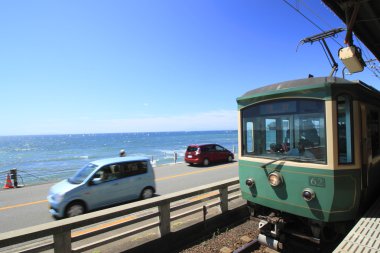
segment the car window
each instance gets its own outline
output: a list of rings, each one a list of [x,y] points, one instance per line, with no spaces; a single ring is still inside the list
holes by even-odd
[[[147,173],[148,167],[148,162],[146,161],[137,161],[133,162],[129,162],[121,164],[120,165],[120,166],[122,177],[128,177],[143,174]]]
[[[210,148],[209,146],[203,146],[202,148],[201,146],[201,151],[204,152],[209,152]]]
[[[88,164],[76,172],[76,174],[68,179],[69,182],[73,184],[79,184],[83,182],[94,170],[98,168],[98,166],[94,164],[90,163]]]
[[[210,145],[209,147],[209,151],[213,152],[216,151],[215,145]]]
[[[110,167],[114,165],[109,165],[105,166],[100,169],[95,173],[93,178],[99,178],[99,182],[101,183],[111,181],[117,179],[117,174],[114,173],[115,170],[112,170]]]
[[[197,149],[197,147],[193,146],[189,146],[187,149],[188,152],[195,152]]]
[[[121,178],[122,176],[120,166],[119,164],[114,164],[109,166],[112,174],[113,174],[115,178]]]
[[[215,146],[216,151],[224,151],[226,150],[222,147],[218,145]]]

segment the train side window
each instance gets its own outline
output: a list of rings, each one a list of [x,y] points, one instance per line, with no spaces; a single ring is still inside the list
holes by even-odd
[[[338,160],[340,164],[348,164],[353,163],[353,150],[352,129],[352,125],[351,104],[351,100],[349,96],[338,96],[337,101],[337,112],[338,142]]]
[[[252,154],[254,150],[253,149],[253,124],[252,119],[248,119],[244,122],[245,126],[244,127],[245,129],[243,141],[243,150],[244,154]]]
[[[254,136],[253,135],[254,131],[253,127],[253,123],[252,121],[248,121],[247,123],[246,121],[246,135],[245,133],[246,138],[244,138],[246,150],[247,153],[252,153],[254,151],[253,148],[253,140]]]

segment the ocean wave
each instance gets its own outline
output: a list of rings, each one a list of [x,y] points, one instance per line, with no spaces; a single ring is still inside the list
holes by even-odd
[[[182,162],[184,157],[187,145],[191,143],[218,143],[225,147],[230,149],[235,145],[237,151],[237,131],[185,131],[173,132],[139,133],[96,134],[33,136],[0,137],[0,171],[16,168],[27,172],[38,177],[60,179],[66,178],[82,167],[89,161],[118,156],[120,149],[125,149],[128,156],[132,156],[137,155],[149,158],[154,166],[158,166],[166,164],[174,164],[174,151],[178,156],[177,163]],[[32,176],[28,176],[28,180],[38,180]]]
[[[31,151],[34,149],[30,148],[15,148],[14,151],[19,152]]]
[[[26,159],[23,157],[17,157],[17,160],[15,159],[9,161],[5,163],[4,162],[4,166],[14,166],[18,167],[19,166],[23,166],[33,164],[42,164],[46,163],[47,164],[63,162],[67,162],[90,159],[90,156],[86,155],[79,155],[81,156],[77,156],[57,157],[51,157],[47,158],[37,159],[33,157]]]

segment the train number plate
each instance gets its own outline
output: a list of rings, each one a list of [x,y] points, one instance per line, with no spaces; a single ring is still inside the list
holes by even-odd
[[[325,178],[321,177],[309,177],[309,184],[310,186],[323,187],[324,189],[325,185]]]

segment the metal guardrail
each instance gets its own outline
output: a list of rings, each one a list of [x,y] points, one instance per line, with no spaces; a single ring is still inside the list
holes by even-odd
[[[157,197],[106,209],[74,217],[0,234],[0,250],[5,247],[12,246],[35,240],[44,240],[44,243],[38,245],[28,249],[16,250],[20,252],[39,252],[54,249],[55,253],[72,252],[81,252],[96,248],[139,233],[155,228],[159,228],[159,236],[162,237],[171,233],[172,225],[173,221],[204,211],[212,207],[219,206],[222,214],[227,212],[229,208],[229,201],[236,199],[241,197],[238,178],[231,179]],[[124,219],[110,226],[105,226],[88,232],[75,234],[73,230],[87,226],[132,214],[135,214],[132,219]],[[110,231],[115,231],[112,235],[102,239],[93,240],[89,243],[73,248],[73,243],[79,241],[87,239]],[[145,224],[123,232],[117,232],[114,230],[124,227],[137,224],[145,221]],[[191,200],[185,200],[198,195],[200,196]],[[49,236],[53,236],[53,240],[45,238]],[[198,205],[208,201],[206,205]],[[214,203],[209,201],[215,199]],[[153,222],[149,221],[156,218]]]

